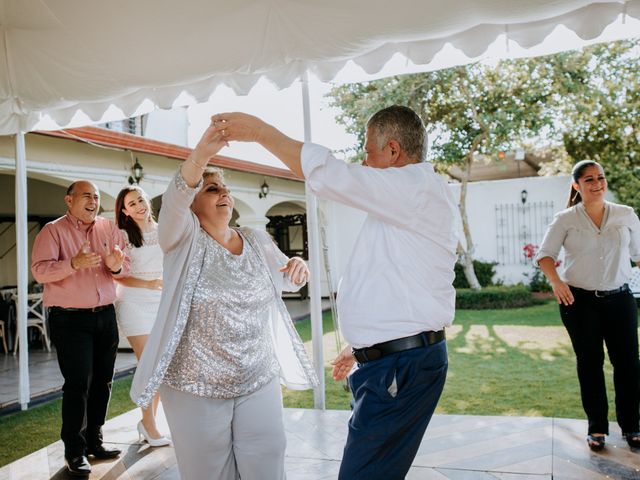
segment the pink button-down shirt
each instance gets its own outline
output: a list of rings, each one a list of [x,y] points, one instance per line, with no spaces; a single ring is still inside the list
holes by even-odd
[[[115,276],[104,263],[99,267],[74,270],[71,265],[71,258],[75,256],[84,244],[88,242],[92,251],[105,258],[117,244],[124,252],[125,244],[122,232],[109,220],[98,216],[91,225],[84,224],[68,212],[67,214],[45,225],[36,237],[33,248],[31,269],[36,280],[44,285],[43,301],[46,307],[57,306],[67,308],[91,308],[113,303],[116,295],[114,277],[126,277],[129,272],[130,262],[126,255],[120,272]]]

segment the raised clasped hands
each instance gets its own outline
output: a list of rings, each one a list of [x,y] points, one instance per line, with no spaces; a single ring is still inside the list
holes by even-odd
[[[248,114],[237,112],[225,113],[217,114],[211,117],[211,122],[216,132],[219,132],[223,138],[227,141],[260,142],[261,132],[268,126],[265,122],[254,116]]]
[[[574,298],[572,293],[569,287],[565,282],[560,280],[551,283],[552,289],[555,296],[558,302],[558,304],[569,305],[573,304]]]
[[[191,154],[191,161],[202,167],[206,166],[209,160],[215,156],[224,146],[228,146],[228,142],[224,137],[221,132],[217,131],[215,123],[212,121],[208,128],[206,129],[198,143]]]
[[[118,245],[115,245],[113,249],[109,254],[104,257],[104,262],[108,269],[112,272],[116,272],[120,270],[124,261],[124,257],[125,255]]]
[[[333,367],[332,374],[334,381],[341,381],[345,379],[351,371],[355,363],[355,359],[352,354],[351,346],[347,345],[338,355],[335,359],[330,362]]]
[[[291,280],[295,285],[301,285],[307,282],[309,277],[309,270],[305,262],[302,258],[298,257],[293,257],[289,259],[286,265],[279,269],[279,271],[285,273]]]

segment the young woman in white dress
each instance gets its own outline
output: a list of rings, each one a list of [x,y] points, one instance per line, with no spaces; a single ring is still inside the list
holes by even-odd
[[[115,307],[118,325],[121,333],[126,337],[139,361],[155,320],[161,296],[162,284],[163,255],[158,243],[157,225],[151,211],[151,206],[147,195],[139,186],[130,186],[122,189],[116,199],[117,225],[124,232],[127,253],[131,260],[130,277],[118,279]],[[137,426],[140,436],[152,446],[163,446],[171,444],[170,440],[162,436],[158,431],[155,420],[159,399],[157,394],[149,408],[142,409],[142,419]]]

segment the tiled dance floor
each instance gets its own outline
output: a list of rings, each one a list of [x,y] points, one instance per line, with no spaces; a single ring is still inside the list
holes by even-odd
[[[585,443],[586,422],[578,420],[526,417],[492,417],[453,415],[438,415],[433,418],[407,480],[486,480],[490,479],[513,480],[565,479],[588,480],[595,479],[640,480],[640,451],[631,451],[617,432],[608,438],[606,451],[598,454],[590,452]],[[286,465],[287,480],[321,480],[336,479],[345,438],[349,412],[294,409],[285,409],[285,422],[288,441]],[[173,448],[165,447],[154,449],[139,443],[135,429],[140,413],[134,410],[109,421],[105,427],[105,440],[123,450],[121,457],[112,461],[94,462],[90,480],[179,480]],[[0,469],[0,480],[25,480],[66,479],[61,441],[51,445]],[[168,430],[160,411],[159,424],[162,432]]]

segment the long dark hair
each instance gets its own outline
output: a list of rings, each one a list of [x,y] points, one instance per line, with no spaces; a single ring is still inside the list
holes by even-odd
[[[129,242],[135,247],[137,248],[142,246],[144,242],[142,232],[140,228],[134,219],[124,213],[125,204],[124,204],[126,195],[131,192],[137,192],[145,198],[147,199],[150,209],[151,206],[146,193],[140,186],[127,186],[122,189],[117,196],[115,205],[116,215],[116,222],[118,227],[127,233]],[[151,212],[151,217],[153,220],[153,215]]]
[[[579,179],[583,176],[585,169],[592,166],[597,166],[602,169],[600,164],[592,160],[582,160],[574,165],[571,173],[573,181],[570,187],[570,191],[568,200],[567,207],[571,207],[583,201],[580,194],[573,186],[573,182],[578,183]]]

